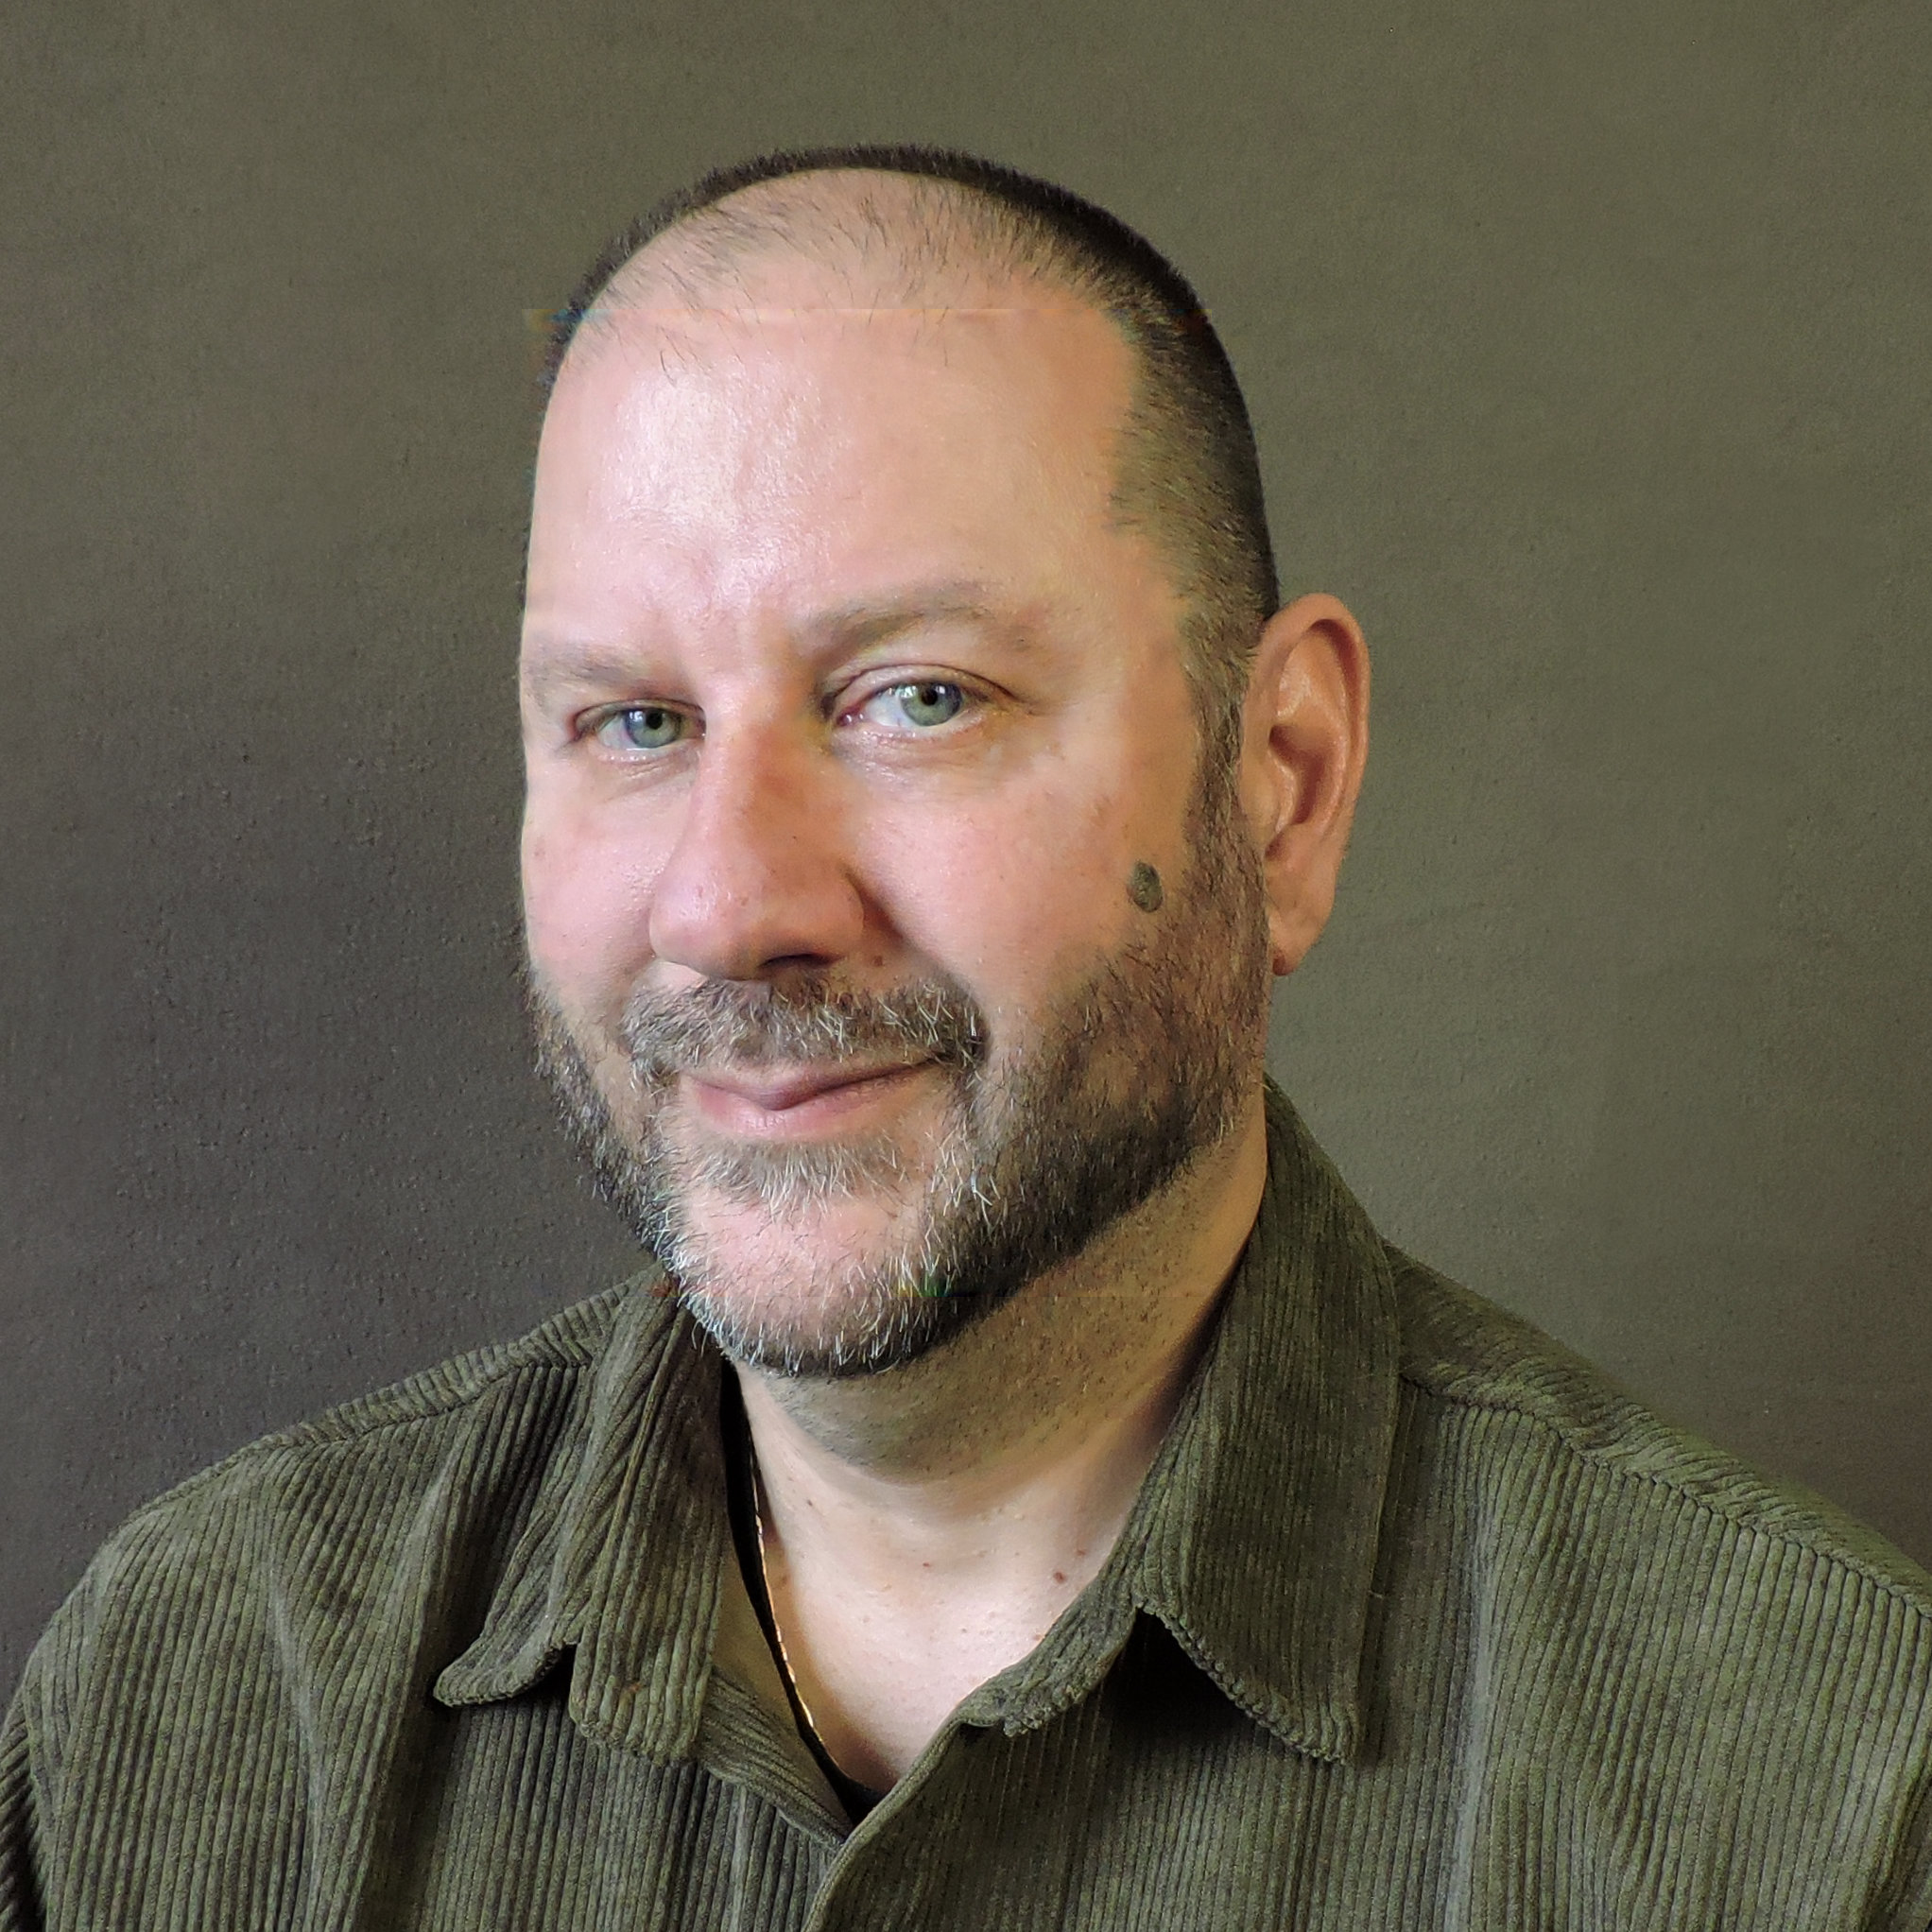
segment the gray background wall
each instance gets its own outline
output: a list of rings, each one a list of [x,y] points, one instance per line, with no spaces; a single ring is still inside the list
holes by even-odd
[[[529,312],[552,305],[605,234],[670,183],[749,149],[841,138],[922,138],[977,147],[1063,180],[1137,222],[1199,281],[1251,392],[1287,580],[1351,598],[1378,648],[1377,748],[1337,925],[1280,1006],[1275,1063],[1387,1231],[1582,1347],[1670,1413],[1836,1497],[1932,1558],[1928,1150],[1926,697],[1932,15],[1922,0],[1172,6],[1017,0],[690,0],[296,6],[43,0],[1,26],[0,426],[0,1682],[103,1532],[141,1498],[254,1434],[469,1343],[516,1331],[627,1269],[624,1242],[576,1183],[526,1074],[513,994],[513,586],[531,445]]]

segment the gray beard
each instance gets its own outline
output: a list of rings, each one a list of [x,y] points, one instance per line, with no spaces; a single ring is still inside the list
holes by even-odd
[[[674,1291],[731,1361],[789,1377],[843,1378],[901,1367],[937,1349],[1079,1253],[1107,1228],[1169,1185],[1191,1161],[1225,1137],[1258,1076],[1268,1009],[1268,940],[1258,867],[1229,798],[1196,800],[1187,879],[1148,929],[1049,1008],[1029,1039],[998,1044],[967,989],[941,976],[874,994],[808,973],[768,983],[709,981],[672,995],[641,989],[627,1005],[613,1042],[582,1040],[533,973],[525,981],[539,1065],[598,1188],[664,1267]],[[685,1140],[670,1105],[679,1075],[710,1066],[845,1061],[933,1063],[947,1079],[944,1124],[933,1154],[915,1164],[891,1132],[851,1141],[770,1147],[716,1138]],[[904,1236],[783,1296],[748,1275],[710,1241],[699,1204],[708,1195],[781,1222],[827,1202],[868,1195],[896,1203]],[[624,1066],[622,1093],[608,1095],[593,1073],[594,1057]]]

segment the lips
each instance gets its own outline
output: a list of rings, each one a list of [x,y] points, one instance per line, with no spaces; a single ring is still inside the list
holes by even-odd
[[[835,1067],[690,1072],[685,1077],[698,1088],[767,1114],[785,1114],[836,1095],[849,1095],[854,1100],[862,1096],[853,1090],[869,1088],[914,1072],[932,1062],[923,1061],[854,1067],[842,1065]]]

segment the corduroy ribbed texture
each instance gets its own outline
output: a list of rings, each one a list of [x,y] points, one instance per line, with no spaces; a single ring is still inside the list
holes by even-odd
[[[1275,1928],[1923,1928],[1932,1923],[1932,1580],[1857,1527],[1655,1420],[1551,1342],[1382,1245],[1279,1095],[1271,1095],[1269,1190],[1202,1367],[1108,1564],[1034,1652],[970,1697],[899,1785],[850,1833],[773,1699],[713,1657],[732,1559],[717,1429],[720,1364],[685,1318],[644,1283],[569,1311],[520,1343],[456,1362],[246,1450],[141,1512],[107,1545],[36,1651],[0,1737],[0,1932],[345,1932],[394,1927],[569,1932]]]

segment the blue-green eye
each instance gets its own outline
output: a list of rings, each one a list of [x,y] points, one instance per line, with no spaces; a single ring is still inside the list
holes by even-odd
[[[882,699],[888,699],[905,721],[920,729],[929,729],[948,723],[963,710],[966,696],[960,686],[940,681],[922,681],[889,687],[878,695]]]
[[[627,706],[610,715],[596,726],[594,735],[610,749],[620,750],[654,750],[666,748],[684,736],[689,720],[681,713],[660,705]]]

